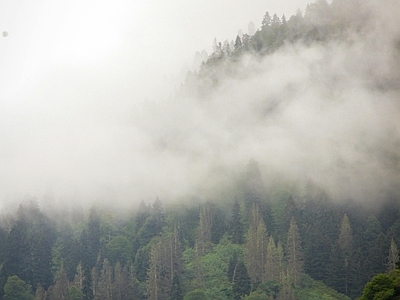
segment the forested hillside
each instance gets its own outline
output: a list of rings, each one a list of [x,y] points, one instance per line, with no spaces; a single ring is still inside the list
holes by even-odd
[[[361,295],[364,284],[377,273],[393,270],[398,259],[397,243],[400,237],[400,217],[396,203],[388,203],[378,209],[369,209],[355,202],[336,203],[320,190],[310,184],[301,191],[294,188],[280,187],[266,192],[256,161],[251,161],[241,182],[237,184],[230,200],[222,197],[199,203],[193,199],[165,205],[158,198],[151,204],[141,203],[139,208],[122,216],[103,209],[94,207],[88,212],[82,210],[62,211],[48,218],[33,199],[21,205],[16,215],[2,216],[1,245],[1,284],[4,288],[4,299],[16,289],[27,289],[36,294],[36,299],[195,299],[195,294],[204,294],[201,299],[240,299],[252,293],[247,299],[330,299],[347,299],[336,291],[354,298]]]
[[[325,173],[319,173],[321,159],[330,156],[310,157],[308,164],[317,175],[310,176],[301,168],[301,175],[285,177],[285,172],[270,171],[268,164],[249,157],[247,165],[233,176],[226,177],[221,165],[216,164],[214,175],[204,179],[207,187],[188,192],[187,196],[165,201],[162,194],[154,195],[154,201],[142,201],[140,205],[125,208],[123,213],[116,202],[114,208],[96,204],[89,210],[81,208],[62,208],[41,204],[41,199],[27,197],[16,211],[2,213],[0,221],[0,299],[71,300],[126,300],[255,299],[303,300],[322,299],[354,299],[362,295],[365,284],[377,274],[396,270],[400,238],[400,224],[398,182],[399,157],[395,127],[385,128],[388,135],[380,136],[376,144],[370,141],[370,132],[362,130],[363,143],[354,146],[358,152],[342,148],[344,154],[323,167]],[[370,13],[373,1],[335,0],[330,4],[322,0],[308,6],[306,10],[288,18],[266,13],[258,30],[252,35],[245,34],[232,41],[214,42],[214,51],[198,72],[189,72],[185,81],[169,102],[184,106],[193,98],[214,113],[218,103],[234,97],[217,98],[229,85],[251,78],[262,72],[258,65],[271,66],[272,62],[265,59],[283,51],[296,53],[297,49],[338,49],[333,45],[357,45],[358,38],[376,29]],[[313,64],[306,83],[285,85],[285,95],[260,95],[261,105],[256,107],[259,117],[268,120],[252,127],[256,120],[238,117],[227,120],[225,125],[236,126],[240,119],[248,125],[235,134],[241,137],[250,135],[249,128],[260,130],[271,119],[277,119],[273,112],[283,110],[286,98],[302,97],[299,89],[307,95],[310,81],[342,83],[341,72],[334,73],[328,66],[336,63],[330,61],[325,65]],[[186,147],[193,150],[192,161],[198,159],[197,147],[208,147],[186,137],[184,132],[176,130],[168,139],[160,111],[150,106],[158,112],[161,132],[156,135],[157,125],[142,122],[138,116],[135,125],[140,129],[151,133],[156,147],[176,154]],[[368,89],[374,92],[374,101],[380,100],[379,95],[397,95],[399,72],[371,66],[359,74],[368,84]],[[389,62],[398,62],[400,39],[400,35],[389,41],[391,52],[385,52]],[[276,148],[290,159],[285,165],[290,171],[297,161],[290,154],[293,150],[288,143],[280,143]],[[339,84],[338,89],[323,90],[327,102],[344,102]],[[250,102],[253,85],[249,85],[238,97],[244,103]],[[347,139],[338,139],[325,146],[328,152],[338,144],[346,144]],[[375,170],[367,175],[360,166],[368,159],[368,170]],[[231,111],[240,110],[237,102],[233,102]],[[315,144],[324,139],[323,133],[315,138]],[[337,130],[330,133],[336,138],[343,132]],[[228,159],[225,151],[216,161]],[[318,77],[328,70],[331,78]],[[224,180],[216,180],[219,174],[224,174]],[[381,181],[376,181],[375,173],[381,175]],[[263,83],[256,81],[262,92]],[[132,203],[140,201],[132,195]],[[218,146],[220,141],[216,137],[213,141]],[[311,51],[308,55],[324,53]],[[229,148],[240,147],[238,142]],[[225,119],[221,113],[216,119]],[[344,175],[330,177],[331,173]],[[355,162],[349,165],[348,158]],[[356,49],[362,53],[367,49]]]

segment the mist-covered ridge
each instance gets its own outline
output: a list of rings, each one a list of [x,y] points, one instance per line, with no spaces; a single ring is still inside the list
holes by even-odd
[[[195,185],[207,177],[209,181],[223,175],[217,171],[229,172],[241,167],[251,158],[259,162],[263,170],[267,173],[266,181],[277,175],[282,176],[288,180],[303,182],[310,180],[329,192],[336,199],[380,200],[384,197],[398,195],[399,189],[399,101],[400,25],[395,12],[400,11],[396,1],[363,1],[343,0],[331,2],[319,1],[308,5],[303,15],[300,11],[288,19],[266,13],[261,26],[252,36],[245,34],[232,41],[215,42],[214,51],[198,72],[190,72],[176,96],[165,102],[148,104],[140,114],[135,116],[134,126],[150,137],[155,150],[177,161],[184,161],[188,171],[188,181]]]

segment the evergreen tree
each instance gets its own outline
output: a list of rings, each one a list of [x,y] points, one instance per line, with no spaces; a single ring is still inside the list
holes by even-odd
[[[17,275],[9,276],[4,287],[4,295],[3,299],[6,300],[33,300],[35,297],[31,294],[31,290],[29,285],[24,281],[20,279]]]
[[[280,277],[280,284],[281,288],[278,294],[277,300],[296,300],[294,289],[292,283],[294,281],[290,274],[289,275],[289,271],[286,272],[282,271]]]
[[[279,282],[281,273],[283,269],[283,261],[284,255],[282,247],[280,243],[279,242],[277,246],[275,243],[274,238],[270,235],[269,240],[267,246],[267,251],[265,267],[266,273],[266,280],[273,280],[277,282]]]
[[[240,300],[243,297],[249,294],[251,290],[251,280],[246,267],[243,261],[239,261],[237,264],[233,273],[233,285],[232,287],[234,295],[236,300]]]
[[[210,204],[211,203],[206,203],[206,204],[200,207],[199,218],[199,225],[198,229],[196,242],[200,256],[204,255],[211,247],[211,229],[213,224],[213,220],[214,218],[213,213],[214,213]]]
[[[239,35],[237,35],[234,46],[235,51],[237,51],[241,49],[242,47],[242,43],[241,39]]]
[[[245,258],[246,266],[250,276],[252,282],[255,286],[259,283],[263,283],[265,280],[265,270],[267,239],[267,233],[264,222],[259,212],[257,204],[253,203],[253,207],[247,236],[247,240],[245,246]]]
[[[39,283],[46,289],[51,285],[53,278],[52,272],[51,271],[52,261],[51,242],[45,232],[43,232],[43,228],[38,228],[36,234],[32,238],[32,245],[31,249],[32,253],[32,268],[33,272],[32,277],[32,286],[36,287]]]
[[[397,264],[399,260],[399,251],[395,242],[394,243],[394,239],[392,237],[389,250],[389,254],[387,260],[387,271],[388,273],[396,269]]]
[[[82,285],[83,283],[82,290],[84,297],[83,299],[86,300],[93,300],[94,298],[92,284],[92,276],[91,271],[89,267],[85,267],[84,270],[84,275]]]
[[[55,279],[55,284],[50,295],[51,300],[68,300],[67,297],[69,283],[65,269],[62,267],[58,273]]]
[[[232,243],[237,244],[243,244],[244,242],[244,227],[242,221],[242,217],[240,207],[238,200],[236,200],[233,206],[232,213],[231,224],[230,228],[231,232],[231,239]]]
[[[170,300],[183,300],[184,296],[180,278],[180,275],[175,275],[172,282],[171,293]]]
[[[288,275],[293,281],[294,285],[299,285],[300,283],[301,274],[303,273],[303,255],[300,236],[298,227],[296,222],[294,218],[291,218],[289,230],[287,235],[286,252],[286,258],[288,271]]]
[[[84,296],[81,290],[80,290],[74,285],[73,285],[69,287],[67,293],[67,299],[70,300],[83,300]]]
[[[47,300],[47,294],[44,288],[39,284],[38,288],[37,286],[35,297],[34,300]]]
[[[103,264],[99,280],[97,284],[98,287],[96,292],[95,299],[102,300],[112,300],[112,294],[113,274],[112,267],[111,267],[107,258],[105,258],[103,262]]]
[[[349,287],[351,275],[351,259],[353,248],[353,238],[352,234],[351,225],[347,214],[344,214],[340,227],[340,230],[338,240],[338,246],[343,255],[343,259],[342,263],[344,267],[344,271],[346,271],[342,275],[344,279],[344,288],[343,292],[348,295],[349,291]]]
[[[88,253],[84,256],[87,260],[82,262],[84,266],[89,266],[90,269],[94,267],[96,263],[98,254],[100,249],[100,218],[95,208],[92,208],[89,215],[87,234],[86,240],[83,241],[83,244],[85,244],[85,250]]]
[[[268,11],[267,11],[264,16],[262,22],[262,28],[267,27],[265,26],[270,26],[271,24],[271,17]]]
[[[362,251],[365,259],[362,265],[363,267],[362,272],[365,276],[362,281],[362,285],[369,280],[378,273],[382,273],[385,269],[384,260],[387,253],[384,252],[384,247],[382,247],[385,243],[380,223],[375,216],[368,216],[363,233],[363,238],[361,244],[363,248]],[[352,260],[356,259],[353,254]]]
[[[28,226],[22,206],[19,207],[19,218],[12,227],[7,239],[5,247],[4,260],[0,275],[0,286],[4,286],[8,277],[16,274],[22,281],[29,282],[31,279],[31,263],[30,246],[28,238]]]
[[[81,263],[79,263],[76,269],[76,274],[74,278],[73,283],[79,290],[83,291],[84,272],[84,270]]]

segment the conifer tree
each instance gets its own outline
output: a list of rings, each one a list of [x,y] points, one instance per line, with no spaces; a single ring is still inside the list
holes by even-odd
[[[240,209],[240,205],[238,201],[239,200],[236,200],[233,206],[232,212],[231,225],[230,227],[231,231],[231,239],[232,243],[237,244],[243,244],[244,240],[244,229],[242,221],[242,217]]]
[[[203,256],[211,247],[211,230],[213,222],[213,213],[211,209],[211,207],[209,203],[205,203],[207,204],[200,207],[199,218],[199,224],[196,241],[200,257],[201,256]]]
[[[350,221],[347,215],[348,214],[344,214],[340,226],[338,241],[338,247],[342,255],[343,260],[341,263],[344,269],[344,274],[342,274],[344,288],[343,292],[348,295],[349,291],[349,287],[351,275],[351,259],[353,248],[353,238],[351,226]]]
[[[296,300],[293,285],[292,286],[293,279],[290,275],[288,269],[286,272],[282,271],[280,275],[280,284],[281,288],[278,294],[277,300]]]
[[[44,288],[39,284],[36,290],[36,292],[34,300],[47,300],[47,294]]]
[[[234,295],[236,300],[240,300],[243,297],[249,294],[251,290],[251,280],[246,267],[243,261],[239,261],[237,264],[233,273],[233,285],[232,287]]]
[[[84,270],[81,263],[79,263],[76,269],[76,274],[74,278],[73,284],[78,287],[78,289],[82,291],[83,289],[84,271]]]
[[[112,292],[113,274],[112,267],[111,267],[107,258],[105,258],[103,262],[103,264],[99,280],[97,284],[95,285],[98,287],[96,292],[95,299],[102,300],[112,300]]]
[[[300,278],[303,271],[303,255],[300,236],[298,226],[293,216],[290,222],[289,230],[287,235],[286,252],[286,258],[288,271],[288,275],[293,281],[294,285],[300,285]]]
[[[93,292],[92,277],[91,271],[89,267],[85,267],[84,269],[84,273],[82,291],[84,295],[84,300],[93,300],[94,298]]]
[[[388,273],[396,269],[396,265],[399,260],[399,251],[395,242],[393,238],[392,237],[389,250],[389,254],[387,260],[387,271]]]
[[[264,271],[266,259],[267,235],[267,231],[263,220],[259,212],[257,203],[253,203],[253,207],[247,236],[247,240],[245,246],[245,258],[246,266],[250,276],[253,285],[256,285],[265,281],[265,271]]]
[[[265,263],[266,280],[273,280],[277,282],[279,282],[281,273],[283,268],[283,261],[284,255],[282,247],[280,243],[279,242],[277,246],[275,243],[274,238],[270,235],[267,246],[266,265]]]
[[[49,297],[53,300],[67,300],[67,295],[69,284],[69,283],[65,269],[62,267],[58,273],[55,280],[55,284]]]

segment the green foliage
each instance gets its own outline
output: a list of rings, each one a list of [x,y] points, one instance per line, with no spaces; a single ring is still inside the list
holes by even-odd
[[[190,292],[185,295],[184,300],[208,300],[207,296],[206,295],[202,290],[197,289]]]
[[[27,284],[16,275],[15,275],[8,277],[7,281],[4,287],[4,295],[3,299],[6,300],[33,300],[34,298],[33,294],[31,292],[30,286]]]
[[[231,238],[232,243],[239,244],[243,244],[244,242],[244,227],[242,221],[242,217],[240,205],[237,199],[234,203],[232,210],[232,215],[230,224]]]
[[[243,261],[239,261],[236,266],[234,272],[233,278],[232,279],[233,283],[233,287],[232,287],[235,299],[239,300],[244,296],[248,295],[250,293],[251,289],[251,280],[246,267]]]
[[[68,300],[83,300],[84,296],[82,292],[74,285],[73,285],[68,288],[67,295]]]
[[[312,278],[306,275],[303,275],[302,280],[302,284],[301,289],[297,289],[296,294],[298,300],[350,300],[350,298],[345,295],[339,293],[326,285],[320,281],[313,280]]]
[[[118,235],[114,237],[108,242],[106,246],[108,257],[111,263],[111,264],[116,265],[115,264],[118,260],[123,266],[131,263],[131,248],[132,246],[130,242],[127,237]]]
[[[249,295],[244,298],[244,300],[268,300],[271,298],[263,292],[255,291]]]
[[[392,300],[399,299],[400,295],[400,270],[395,270],[388,274],[379,274],[373,277],[373,279],[369,282],[366,285],[363,293],[359,300]]]

